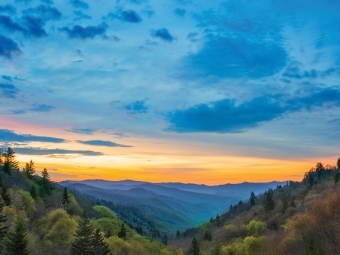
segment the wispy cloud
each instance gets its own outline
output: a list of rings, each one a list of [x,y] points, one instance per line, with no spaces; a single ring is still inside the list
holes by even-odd
[[[105,36],[106,30],[108,27],[109,26],[105,23],[101,23],[100,25],[96,26],[87,26],[85,27],[78,25],[73,26],[73,28],[64,27],[59,29],[61,31],[65,31],[69,38],[74,39],[86,39],[90,38],[92,39],[96,37],[97,36],[101,36],[99,35]]]
[[[95,146],[99,146],[112,147],[132,147],[130,146],[124,145],[116,143],[110,141],[100,140],[91,140],[85,141],[79,140],[76,142],[83,144]]]
[[[13,148],[13,150],[19,154],[30,155],[62,155],[75,154],[81,156],[99,156],[104,154],[102,153],[89,150],[76,150],[56,149],[52,149],[38,148],[29,147],[25,148]]]
[[[162,29],[153,30],[151,33],[152,36],[158,38],[159,38],[164,41],[171,42],[175,39],[174,38],[166,28],[162,28]]]
[[[27,134],[19,134],[14,132],[10,130],[4,129],[0,129],[0,141],[7,142],[42,142],[57,143],[61,143],[66,142],[64,139],[52,137],[42,136],[38,136]]]
[[[22,53],[17,43],[15,42],[11,39],[5,36],[0,35],[0,56],[6,58],[10,59],[14,56],[20,55]]]

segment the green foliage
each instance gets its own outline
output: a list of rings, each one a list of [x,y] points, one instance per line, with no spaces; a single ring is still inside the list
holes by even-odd
[[[192,240],[191,244],[188,251],[187,255],[200,255],[200,249],[197,239],[194,237]]]
[[[62,205],[64,206],[68,205],[70,202],[68,191],[66,187],[65,186],[63,190]]]
[[[248,255],[260,255],[264,254],[265,250],[266,237],[259,237],[249,236],[244,239],[244,246],[245,254]]]
[[[93,253],[93,249],[92,245],[93,235],[94,230],[92,224],[91,226],[90,220],[87,215],[85,211],[84,211],[83,215],[79,223],[78,228],[76,232],[76,238],[74,242],[72,244],[71,251],[71,255],[92,255]]]
[[[29,219],[30,218],[31,218],[36,210],[35,205],[34,199],[32,197],[29,192],[20,189],[16,191],[16,197],[15,195],[16,200],[14,201],[14,205],[19,208],[22,208],[26,213]]]
[[[205,230],[204,239],[204,240],[211,241],[212,240],[212,236],[210,232],[206,231]]]
[[[218,241],[214,241],[213,247],[211,253],[211,255],[222,255],[222,247]]]
[[[71,217],[67,213],[64,209],[59,208],[55,210],[51,211],[37,222],[36,230],[42,237],[45,252],[50,252],[54,249],[68,248],[74,240],[74,235],[76,234],[77,226],[77,222]]]
[[[1,243],[3,239],[4,239],[6,235],[8,230],[8,226],[5,224],[7,220],[6,216],[4,215],[3,214],[3,209],[4,203],[1,197],[0,200],[0,243]]]
[[[109,247],[107,243],[105,242],[104,238],[98,229],[96,229],[93,235],[93,255],[110,255],[111,253],[109,249]]]
[[[97,205],[93,207],[93,210],[98,214],[100,218],[110,218],[117,219],[117,215],[110,209],[105,206],[99,206]]]
[[[317,246],[316,242],[312,239],[310,239],[306,248],[306,255],[323,255],[325,254],[322,249],[318,246]]]
[[[7,185],[4,184],[0,175],[0,196],[7,207],[9,204],[10,206],[11,200],[10,196]]]
[[[37,191],[35,186],[34,185],[31,187],[30,194],[33,199],[35,199],[37,198]]]
[[[126,238],[126,230],[124,222],[121,226],[120,232],[118,233],[118,237],[124,239]]]
[[[24,223],[21,219],[17,219],[15,225],[15,231],[8,234],[5,243],[5,254],[8,255],[28,255],[29,253],[27,248],[28,242],[26,235],[26,229]]]
[[[259,221],[253,220],[246,226],[246,230],[247,229],[249,235],[254,236],[258,236],[262,233],[267,229],[267,223]]]
[[[51,183],[49,174],[46,168],[44,168],[44,170],[42,172],[42,178],[43,179],[39,180],[40,190],[40,194],[43,198],[46,195],[51,195],[53,187],[52,188],[52,183]]]

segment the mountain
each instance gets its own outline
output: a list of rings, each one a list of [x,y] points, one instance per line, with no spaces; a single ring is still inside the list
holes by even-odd
[[[59,184],[77,191],[94,197],[101,200],[109,201],[115,204],[127,206],[135,206],[156,220],[167,226],[171,230],[183,230],[190,227],[198,225],[221,213],[226,212],[230,205],[249,198],[250,192],[253,191],[258,194],[269,188],[273,188],[284,183],[277,182],[265,183],[254,183],[228,184],[216,186],[176,183],[154,183],[134,181],[130,180],[120,181],[92,180],[86,180],[82,181],[64,181]]]

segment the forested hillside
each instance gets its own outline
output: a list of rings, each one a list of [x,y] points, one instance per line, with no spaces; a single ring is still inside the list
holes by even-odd
[[[51,182],[48,171],[44,169],[40,174],[35,168],[33,161],[28,162],[23,169],[19,169],[14,150],[8,149],[0,153],[0,254],[13,255],[26,255],[51,254],[60,255],[64,254],[101,255],[111,255],[125,254],[129,255],[144,254],[178,255],[183,254],[179,248],[177,251],[169,249],[163,244],[157,241],[149,239],[139,234],[125,223],[110,209],[101,205],[96,205],[84,196],[76,196],[66,188]]]
[[[340,175],[340,157],[334,166],[325,166],[321,163],[317,163],[316,167],[306,173],[301,182],[290,182],[286,185],[267,190],[263,195],[257,196],[252,192],[249,196],[249,201],[239,203],[231,206],[228,212],[213,219],[208,223],[202,225],[198,228],[189,229],[183,233],[177,232],[177,239],[169,245],[174,248],[180,247],[190,255],[268,255],[333,255],[340,254],[340,187],[339,183]]]

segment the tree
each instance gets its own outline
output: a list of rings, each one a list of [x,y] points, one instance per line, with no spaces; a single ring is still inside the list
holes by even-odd
[[[312,173],[310,173],[309,180],[310,187],[312,187],[314,185],[315,181]]]
[[[178,229],[176,233],[176,238],[179,239],[180,237],[180,231]]]
[[[205,231],[204,238],[205,240],[209,241],[213,240],[212,239],[211,233],[210,233],[207,231]]]
[[[254,206],[256,202],[256,197],[253,191],[252,190],[249,201],[252,206]]]
[[[23,172],[29,179],[33,179],[33,178],[35,174],[35,168],[34,163],[31,159],[29,163],[26,163],[25,168],[24,166]]]
[[[8,230],[8,226],[5,225],[5,224],[7,220],[6,216],[2,214],[3,207],[4,205],[2,201],[0,199],[0,244],[3,239],[4,239],[6,235]]]
[[[40,181],[40,186],[41,186],[43,191],[48,195],[51,195],[52,191],[52,185],[50,179],[49,173],[48,173],[46,168],[44,168],[44,170],[42,172],[42,179]]]
[[[105,241],[103,236],[98,229],[96,229],[93,236],[93,248],[92,246],[93,251],[92,255],[110,255],[111,253],[108,245]]]
[[[34,200],[35,199],[37,198],[37,192],[35,186],[34,185],[31,187],[30,194]]]
[[[123,223],[121,227],[121,229],[119,233],[118,232],[118,237],[124,239],[126,238],[126,231],[124,223]]]
[[[5,203],[6,206],[9,206],[11,202],[11,198],[9,193],[8,188],[6,185],[2,184],[2,183],[0,179],[0,194],[2,198]]]
[[[339,182],[340,176],[340,172],[338,171],[337,171],[334,176],[334,182],[337,183]]]
[[[9,175],[11,174],[12,169],[18,170],[18,162],[15,158],[16,156],[14,151],[9,147],[8,148],[8,149],[3,152],[2,155],[4,159],[3,160],[2,170]]]
[[[340,156],[337,160],[337,169],[340,170]]]
[[[200,255],[200,249],[197,239],[194,237],[192,240],[191,244],[188,251],[187,255]]]
[[[264,203],[264,208],[267,213],[271,211],[275,208],[275,203],[273,199],[273,190],[271,189],[270,188],[266,194],[266,197]]]
[[[92,226],[88,217],[87,212],[86,214],[85,210],[80,221],[78,227],[76,234],[76,238],[71,247],[71,255],[92,255],[93,249],[92,250],[93,238],[93,234],[94,230]]]
[[[10,232],[7,236],[7,238],[5,242],[5,247],[6,255],[28,255],[29,253],[27,248],[28,242],[27,238],[26,237],[26,229],[22,220],[18,218],[15,224],[15,228],[14,232]]]
[[[65,186],[63,190],[62,205],[65,206],[70,203],[68,191],[66,187]]]

